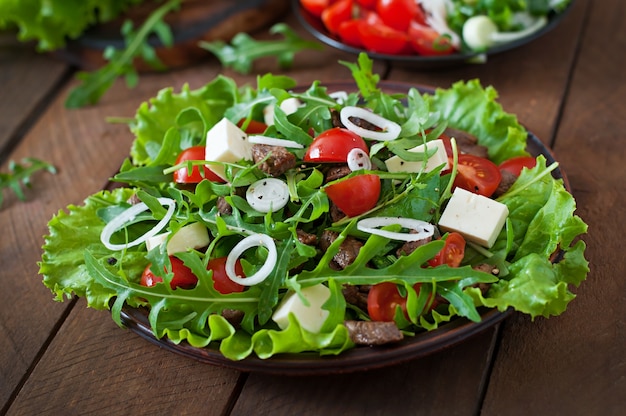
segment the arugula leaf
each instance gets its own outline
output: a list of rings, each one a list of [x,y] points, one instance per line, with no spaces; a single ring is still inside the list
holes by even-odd
[[[285,23],[278,23],[270,28],[270,34],[281,34],[285,38],[281,40],[268,40],[262,41],[256,40],[246,33],[240,31],[231,41],[231,46],[222,41],[200,42],[199,46],[214,54],[225,68],[230,68],[242,74],[247,74],[252,70],[252,66],[255,60],[264,57],[275,56],[281,68],[285,69],[290,67],[297,52],[307,49],[319,50],[323,48],[320,43],[303,39]]]
[[[106,48],[103,57],[109,61],[106,65],[94,72],[79,72],[76,77],[83,82],[71,91],[65,102],[66,108],[78,108],[88,105],[96,104],[104,94],[113,84],[118,77],[125,76],[128,87],[134,87],[139,79],[133,63],[134,59],[140,57],[154,68],[164,70],[165,68],[158,58],[154,49],[147,41],[151,33],[156,34],[164,46],[169,46],[173,45],[173,38],[168,26],[163,22],[163,18],[170,12],[178,8],[181,0],[169,0],[150,15],[137,32],[133,31],[132,22],[126,21],[122,27],[122,33],[127,47],[121,51],[111,47]]]
[[[52,165],[36,158],[23,158],[21,164],[13,161],[9,161],[9,173],[0,173],[0,207],[1,207],[4,199],[2,189],[7,188],[12,190],[19,200],[24,201],[26,198],[21,187],[31,187],[31,176],[38,171],[45,170],[53,174],[56,174],[56,168]]]

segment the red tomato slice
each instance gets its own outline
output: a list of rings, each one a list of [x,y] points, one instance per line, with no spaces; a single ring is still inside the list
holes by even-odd
[[[320,17],[323,11],[330,5],[331,1],[329,0],[300,0],[300,3],[305,10],[317,17]]]
[[[533,169],[536,165],[536,158],[529,156],[521,156],[517,157],[514,157],[503,162],[498,166],[501,171],[505,170],[512,173],[516,176],[520,175],[523,168]]]
[[[321,18],[322,22],[328,31],[334,34],[337,34],[341,23],[351,20],[353,16],[353,0],[339,0],[322,11]]]
[[[474,193],[489,197],[494,193],[501,181],[501,174],[497,165],[487,159],[469,154],[458,154],[457,174],[454,181],[453,186],[461,188]]]
[[[232,281],[226,273],[225,266],[227,257],[222,257],[218,258],[212,259],[207,263],[207,269],[213,271],[213,286],[219,293],[226,294],[236,292],[241,292],[246,288],[244,286]],[[243,269],[239,260],[237,260],[235,266],[235,272],[240,276],[244,276]]]
[[[170,287],[173,289],[179,288],[190,289],[195,287],[198,279],[187,266],[185,266],[181,260],[173,256],[169,256],[172,267],[173,277],[170,283]],[[154,274],[150,269],[151,265],[148,265],[144,270],[141,277],[140,282],[141,285],[148,287],[154,286],[158,283],[163,281],[163,278]]]
[[[260,134],[264,133],[268,126],[264,123],[259,121],[254,120],[250,120],[247,125],[244,131],[248,134]],[[237,124],[237,126],[241,128],[244,125],[245,119],[241,119]]]
[[[362,43],[367,50],[378,53],[395,55],[405,51],[408,44],[408,38],[406,33],[392,28],[382,24],[371,24],[366,21],[361,21],[358,27]]]
[[[343,43],[353,47],[362,48],[363,44],[360,37],[359,28],[360,20],[353,19],[351,20],[342,22],[339,26],[338,35]]]
[[[441,35],[436,31],[428,26],[419,23],[415,21],[412,21],[408,29],[409,40],[412,47],[418,54],[426,56],[436,56],[447,55],[455,52],[455,48],[448,37]]]
[[[381,185],[379,176],[374,174],[364,174],[347,179],[326,187],[325,191],[331,200],[342,212],[351,217],[359,215],[375,207],[378,201],[380,195]]]
[[[368,294],[367,305],[368,313],[373,321],[393,322],[397,306],[400,307],[406,316],[406,299],[400,295],[397,285],[391,282],[384,282],[372,286]]]
[[[442,250],[434,257],[427,262],[432,268],[440,265],[445,264],[451,267],[459,267],[464,256],[466,242],[463,236],[455,231],[448,234],[445,240],[445,244]]]
[[[200,174],[199,166],[193,166],[190,175],[188,169],[185,167],[174,172],[173,176],[176,183],[184,183],[189,184],[201,182],[205,178],[212,181],[217,182],[224,183],[224,180],[211,171],[207,166],[203,166],[204,170],[204,178],[201,173]],[[176,159],[176,164],[177,164],[187,161],[192,161],[205,160],[205,146],[194,146],[182,151]]]
[[[407,31],[411,22],[415,18],[424,20],[422,11],[415,0],[378,0],[376,4],[376,11],[383,21],[387,26],[400,31],[405,32]]]
[[[326,163],[324,162],[341,163],[346,163],[348,154],[352,150],[356,148],[363,150],[369,155],[369,150],[364,140],[358,135],[347,129],[337,127],[328,130],[322,133],[315,138],[305,154],[303,160],[307,162]]]

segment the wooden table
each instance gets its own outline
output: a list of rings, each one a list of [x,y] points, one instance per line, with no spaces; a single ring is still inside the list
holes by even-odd
[[[198,88],[222,71],[213,59],[188,69],[143,76],[137,89],[129,90],[119,81],[96,107],[67,111],[62,104],[74,81],[71,67],[50,57],[35,54],[30,47],[0,37],[0,160],[4,173],[10,161],[34,156],[56,165],[58,174],[38,173],[24,203],[7,192],[0,213],[0,413],[13,415],[70,414],[156,414],[251,415],[357,414],[614,415],[626,413],[626,273],[623,248],[626,198],[625,189],[626,76],[624,54],[626,47],[626,6],[623,0],[578,0],[561,25],[541,39],[512,52],[489,57],[489,63],[427,72],[375,62],[385,79],[447,87],[457,80],[477,78],[498,90],[502,105],[553,149],[569,179],[578,204],[578,213],[589,225],[587,254],[592,270],[565,314],[554,318],[532,320],[516,313],[499,325],[449,349],[397,366],[368,372],[328,376],[287,377],[247,373],[199,363],[164,350],[115,325],[106,312],[87,309],[82,299],[56,303],[41,282],[37,266],[47,222],[55,212],[103,188],[126,156],[133,137],[124,125],[107,123],[106,116],[132,117],[138,105],[169,85],[179,90],[184,83]],[[301,53],[288,74],[306,85],[315,79],[330,80],[350,78],[347,69],[337,64],[338,59],[354,61],[354,57],[327,48],[324,52]],[[254,67],[257,73],[276,72],[276,63],[268,58]],[[227,70],[222,72],[240,82],[254,82],[256,75],[242,76]],[[298,28],[296,20],[288,15],[287,22]]]

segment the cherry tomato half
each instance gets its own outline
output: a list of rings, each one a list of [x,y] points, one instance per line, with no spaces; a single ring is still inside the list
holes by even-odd
[[[334,34],[338,34],[341,23],[351,20],[352,16],[353,0],[340,0],[333,3],[324,10],[321,15],[321,20],[328,31]]]
[[[386,25],[394,29],[405,32],[407,31],[412,20],[416,19],[419,20],[424,21],[423,13],[420,7],[415,0],[378,0],[376,4],[376,11],[384,23]]]
[[[383,24],[374,24],[370,23],[366,20],[362,20],[358,27],[361,41],[366,49],[372,52],[387,54],[399,54],[407,50],[408,43],[408,35],[404,32],[392,28]]]
[[[342,212],[351,217],[359,215],[375,207],[380,196],[381,184],[379,176],[374,174],[363,174],[336,183],[326,187],[325,191],[331,200]]]
[[[360,36],[359,30],[359,26],[361,21],[357,19],[351,19],[351,20],[343,22],[339,25],[338,32],[338,36],[341,38],[342,42],[353,47],[362,48],[363,46]]]
[[[204,178],[200,172],[199,167],[194,165],[190,175],[188,168],[184,167],[174,172],[173,176],[176,183],[184,183],[189,184],[201,182],[205,178],[212,181],[222,183],[225,181],[218,176],[206,166],[204,166]],[[194,146],[182,151],[177,158],[175,163],[178,164],[187,161],[192,161],[205,160],[205,146]]]
[[[408,320],[408,314],[406,308],[406,303],[407,299],[401,295],[396,284],[391,282],[384,282],[372,286],[368,294],[367,303],[368,314],[372,320],[388,322],[394,321],[394,319],[397,307],[401,307],[400,308]],[[428,312],[433,309],[441,302],[431,292],[426,302]],[[413,287],[419,297],[421,288],[421,284],[417,283]]]
[[[227,257],[222,257],[218,258],[212,259],[207,263],[207,269],[212,270],[213,286],[219,293],[226,294],[236,292],[241,292],[246,288],[244,286],[232,281],[226,273],[225,266]],[[244,276],[243,269],[238,259],[235,265],[235,272],[240,276]]]
[[[251,119],[244,130],[247,134],[261,134],[265,132],[268,126],[265,123]],[[244,124],[245,123],[245,119],[241,119],[237,124],[237,126],[241,128]]]
[[[328,7],[332,0],[299,0],[302,7],[310,13],[318,17],[320,17],[323,11]]]
[[[464,256],[466,242],[463,236],[455,231],[448,234],[445,240],[445,244],[441,251],[427,262],[432,268],[440,265],[445,264],[451,267],[459,267]]]
[[[455,52],[455,48],[448,37],[441,35],[433,29],[423,24],[413,21],[412,21],[408,29],[410,43],[415,52],[416,52],[420,55],[429,56],[438,56],[447,55]]]
[[[498,166],[501,171],[505,170],[512,173],[516,176],[520,175],[523,168],[533,169],[536,165],[536,158],[529,156],[521,156],[517,157],[514,157],[503,162]]]
[[[176,257],[170,255],[169,257],[172,267],[173,277],[170,283],[170,287],[173,289],[179,288],[188,289],[195,288],[198,278],[192,273],[191,269],[184,265],[182,261]],[[140,282],[141,285],[148,287],[154,286],[158,283],[163,281],[163,278],[154,274],[150,269],[151,265],[148,265],[144,270],[141,277]]]
[[[367,303],[368,313],[373,321],[393,322],[397,307],[400,307],[406,316],[406,299],[400,295],[397,285],[391,282],[384,282],[372,286],[368,294]]]
[[[364,140],[358,135],[347,129],[337,127],[328,130],[322,133],[315,138],[310,146],[307,150],[303,159],[306,162],[322,162],[345,163],[349,152],[355,148],[359,148],[369,154],[369,150]]]
[[[461,188],[474,193],[489,197],[494,193],[501,181],[501,174],[497,165],[487,159],[469,154],[458,154],[457,174],[453,186]]]

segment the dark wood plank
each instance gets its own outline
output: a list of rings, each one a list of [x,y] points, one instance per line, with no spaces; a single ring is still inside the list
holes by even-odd
[[[418,360],[395,366],[361,373],[306,377],[269,376],[256,374],[250,375],[233,410],[232,415],[270,414],[275,415],[387,415],[391,414],[436,415],[446,414],[463,415],[474,415],[477,411],[482,388],[485,382],[483,369],[491,360],[492,350],[490,344],[494,338],[495,328],[491,328],[459,345]],[[452,391],[454,398],[449,397]]]
[[[624,181],[626,174],[623,133],[626,129],[626,105],[623,98],[626,93],[626,76],[623,69],[623,55],[614,53],[626,47],[626,31],[622,18],[626,12],[626,6],[621,0],[610,0],[602,2],[589,2],[588,18],[577,66],[557,134],[555,152],[569,178],[577,201],[578,213],[591,227],[584,239],[588,246],[587,255],[592,267],[588,279],[575,291],[577,298],[572,301],[565,314],[557,318],[530,320],[519,317],[507,325],[485,403],[484,414],[530,414],[583,415],[595,414],[612,415],[623,414],[626,403],[626,334],[624,323],[624,303],[626,264],[623,260],[623,232],[626,219]],[[514,389],[510,387],[512,380],[517,381]]]
[[[4,236],[0,241],[0,262],[3,266],[3,290],[0,295],[0,315],[5,337],[0,337],[0,347],[8,354],[2,354],[0,360],[2,368],[2,404],[6,402],[30,367],[37,359],[39,352],[46,344],[49,337],[54,336],[54,329],[69,304],[54,302],[51,292],[44,287],[38,274],[37,262],[41,257],[42,236],[48,233],[46,225],[54,213],[70,204],[80,204],[87,196],[104,188],[109,178],[118,168],[127,155],[133,138],[126,125],[106,123],[106,117],[113,116],[132,117],[140,103],[155,95],[157,90],[168,85],[180,86],[174,76],[167,81],[155,75],[144,77],[138,88],[128,91],[120,81],[98,106],[68,111],[63,105],[67,90],[63,91],[16,149],[11,158],[18,160],[26,156],[38,157],[51,163],[59,169],[56,175],[42,173],[35,176],[32,189],[26,190],[27,202],[19,202],[11,193],[6,196],[0,223]],[[205,68],[204,75],[217,75],[217,68]],[[68,338],[68,344],[75,343]]]
[[[17,139],[16,135],[23,134],[28,120],[35,115],[34,112],[59,81],[61,80],[68,69],[66,64],[52,59],[48,56],[36,53],[33,45],[20,43],[11,32],[0,33],[0,101],[0,163],[7,154],[6,148],[12,140]]]
[[[121,329],[103,312],[87,309],[85,302],[81,299],[48,349],[45,356],[21,391],[14,405],[10,409],[8,415],[45,414],[176,414],[200,413],[207,415],[224,414],[232,391],[238,382],[239,372],[208,365],[200,365],[192,360],[167,352],[139,338],[129,331]]]

